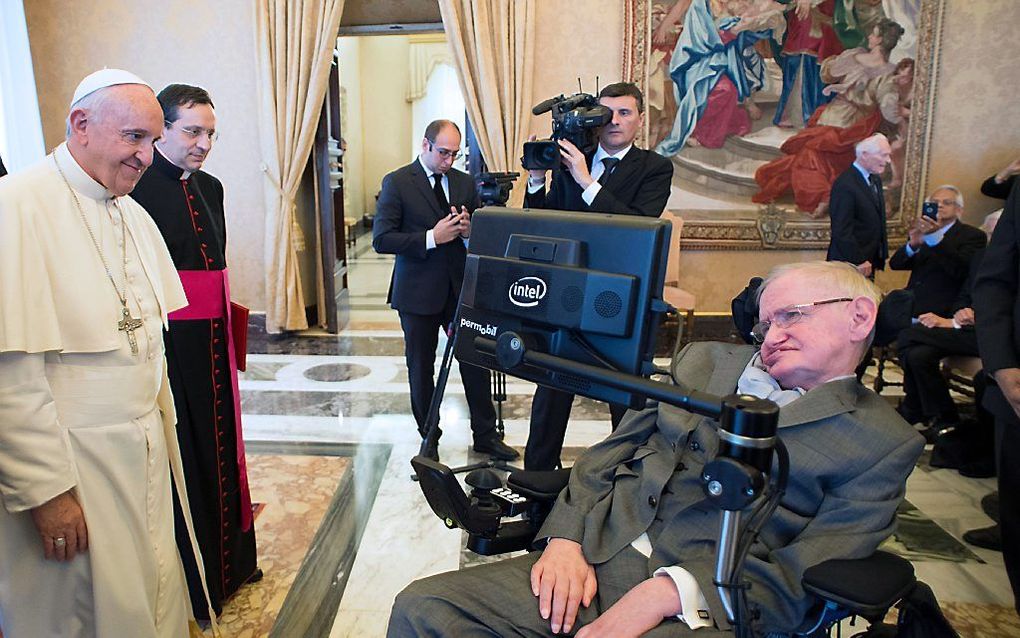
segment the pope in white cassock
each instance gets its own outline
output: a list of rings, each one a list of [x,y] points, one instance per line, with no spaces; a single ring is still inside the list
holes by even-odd
[[[107,69],[88,76],[76,89],[68,118],[67,141],[38,164],[0,180],[0,629],[6,638],[61,636],[187,637],[190,611],[174,536],[170,468],[181,488],[172,399],[166,379],[162,335],[168,313],[187,304],[179,279],[156,226],[143,208],[127,196],[152,160],[153,145],[162,128],[162,113],[151,87],[129,72]]]

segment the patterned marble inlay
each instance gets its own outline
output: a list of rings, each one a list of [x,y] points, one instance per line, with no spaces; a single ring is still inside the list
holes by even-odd
[[[371,370],[369,367],[356,364],[324,364],[326,365],[315,366],[305,370],[304,376],[315,381],[334,382],[345,381],[362,378],[370,374]]]
[[[219,623],[225,635],[235,638],[245,638],[268,635],[341,478],[351,468],[351,459],[346,457],[249,454],[247,460],[249,482],[253,501],[266,504],[255,522],[259,564],[265,576],[257,583],[244,586],[225,605]]]

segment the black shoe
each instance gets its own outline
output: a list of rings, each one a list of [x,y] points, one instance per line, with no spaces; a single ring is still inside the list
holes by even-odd
[[[439,462],[438,447],[438,441],[431,443],[424,443],[422,448],[419,453],[421,455],[435,462]]]
[[[924,437],[926,445],[931,445],[935,443],[939,432],[933,427],[929,425],[925,425],[915,424],[914,426],[916,431]]]
[[[519,458],[519,453],[514,449],[506,444],[495,435],[493,435],[487,438],[475,441],[473,445],[473,450],[480,453],[487,454],[491,457],[499,460],[508,461]]]
[[[264,576],[262,569],[257,567],[250,577],[247,579],[246,583],[249,584],[256,583],[262,580]]]
[[[919,423],[923,423],[925,419],[922,413],[918,410],[906,406],[902,400],[896,407],[895,409],[906,422],[911,425]]]
[[[994,461],[984,460],[986,461],[976,461],[967,463],[960,466],[958,470],[961,476],[972,478],[990,478],[996,476],[996,467]],[[996,516],[992,518],[997,520]]]
[[[963,540],[968,543],[975,546],[994,551],[1002,552],[1002,545],[1001,530],[998,524],[989,527],[970,530],[963,534]]]
[[[981,507],[984,513],[991,518],[997,523],[999,522],[999,491],[995,491],[988,494],[981,499]]]

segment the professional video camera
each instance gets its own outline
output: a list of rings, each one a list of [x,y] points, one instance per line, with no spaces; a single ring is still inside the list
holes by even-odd
[[[593,149],[597,143],[597,129],[612,121],[612,110],[599,104],[595,96],[583,92],[568,96],[562,95],[548,99],[533,107],[532,112],[536,116],[552,110],[552,134],[550,139],[524,143],[522,165],[527,170],[542,170],[557,169],[560,165],[560,148],[556,140],[564,139],[571,142],[582,152],[586,153]]]
[[[507,202],[515,180],[521,175],[517,172],[481,172],[476,179],[476,184],[481,206],[504,206]]]

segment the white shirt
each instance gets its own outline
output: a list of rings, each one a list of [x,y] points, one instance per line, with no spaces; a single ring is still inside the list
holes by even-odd
[[[602,161],[604,158],[614,158],[622,160],[633,146],[633,144],[629,145],[625,148],[615,153],[610,153],[603,148],[600,143],[592,159],[590,174],[594,181],[587,187],[583,190],[581,195],[584,202],[590,206],[600,191],[602,186],[598,181],[606,168]],[[544,176],[540,181],[536,182],[529,178],[528,183],[528,192],[534,194],[544,188],[545,184]]]

